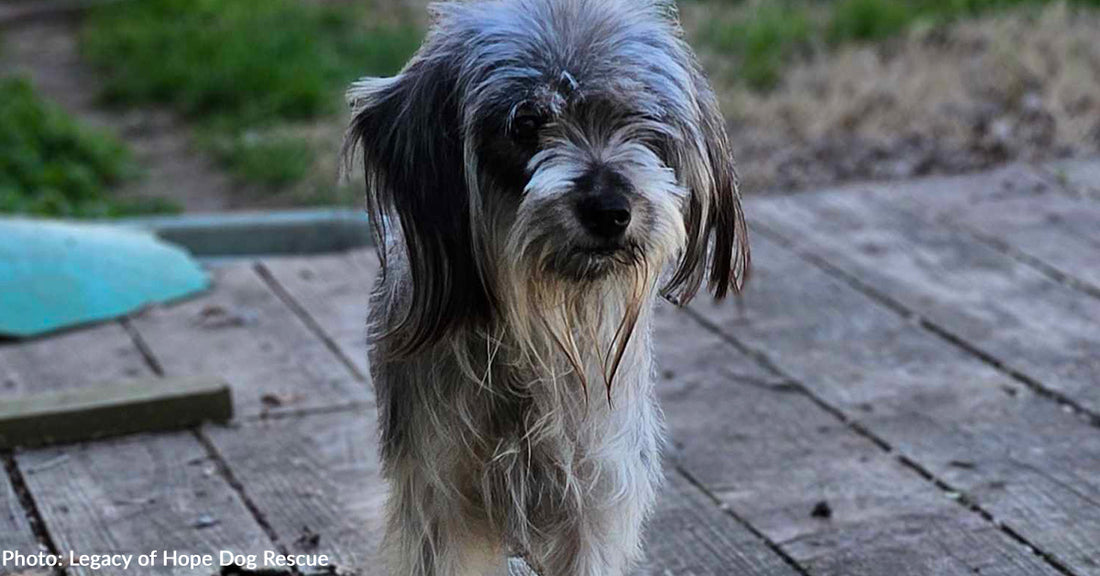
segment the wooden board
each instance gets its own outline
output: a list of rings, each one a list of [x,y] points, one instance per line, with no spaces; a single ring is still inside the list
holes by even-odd
[[[80,554],[142,554],[157,550],[216,555],[222,550],[258,555],[275,548],[236,494],[219,474],[217,467],[190,432],[135,437],[74,448],[40,450],[19,455],[19,464],[59,550],[66,555],[70,550]],[[70,568],[69,574],[133,574],[134,567],[98,570]],[[181,567],[161,567],[156,574],[192,574],[204,572]]]
[[[657,332],[658,341],[693,342],[693,350],[678,350],[673,355],[658,347],[663,370],[678,374],[661,382],[662,398],[676,450],[675,459],[734,511],[814,574],[857,575],[901,574],[908,575],[993,573],[1004,574],[1054,574],[1058,573],[982,517],[948,499],[942,491],[868,439],[860,435],[797,388],[783,380],[730,376],[726,366],[743,366],[751,361],[717,336],[707,332],[683,314],[665,314]],[[698,306],[725,321],[734,307],[715,308],[705,303]],[[711,350],[724,347],[726,362],[713,362]],[[723,324],[738,331],[738,325],[728,321]]]
[[[963,231],[897,209],[871,194],[834,194],[817,197],[790,198],[756,205],[756,222],[848,274],[873,291],[928,319],[933,324],[1042,386],[1100,415],[1100,388],[1095,385],[1100,374],[1100,299],[1092,298],[983,243]]]
[[[1100,467],[1100,434],[1086,422],[898,313],[757,234],[754,240],[755,277],[746,297],[746,317],[738,317],[733,307],[717,309],[702,303],[692,307],[701,319],[809,388],[815,395],[923,471],[946,484],[944,495],[970,501],[1060,563],[1082,573],[1094,573],[1100,553]],[[804,467],[809,476],[830,470],[830,457]],[[859,223],[851,222],[852,234],[859,233]],[[884,532],[894,520],[882,518]],[[890,483],[872,482],[886,490]],[[787,432],[802,439],[806,433]]]
[[[218,472],[200,443],[190,432],[156,436],[142,436],[119,441],[21,452],[14,458],[59,551],[98,552],[145,551],[170,545],[188,549],[191,544],[220,546],[233,551],[272,547],[264,532],[240,502],[236,492]],[[124,330],[113,323],[60,337],[0,347],[0,369],[14,391],[72,390],[90,382],[153,376]],[[89,570],[69,569],[69,575],[92,574]],[[100,571],[95,574],[132,574],[124,571]],[[217,523],[206,527],[205,514]],[[178,570],[179,575],[193,572]]]
[[[1044,170],[1057,180],[1062,183],[1082,197],[1100,201],[1100,161],[1092,159],[1090,160],[1070,160],[1051,164],[1044,166]]]
[[[177,305],[151,309],[133,320],[133,325],[168,376],[181,377],[212,375],[225,379],[233,388],[237,415],[245,417],[307,409],[330,408],[369,401],[365,384],[350,373],[337,357],[270,288],[249,264],[237,264],[211,271],[216,287],[209,295]]]
[[[310,318],[315,328],[323,327],[324,336],[357,373],[368,379],[366,323],[369,295],[379,271],[379,265],[372,250],[360,250],[344,254],[320,257],[268,258],[261,263],[262,269],[291,297]]]
[[[211,428],[205,430],[236,476],[247,488],[248,493],[279,538],[293,553],[329,554],[340,573],[379,574],[376,551],[381,540],[385,488],[380,479],[375,436],[376,420],[372,406],[363,410],[252,422],[233,429]]]
[[[1081,282],[1092,295],[1100,295],[1100,202],[1083,198],[1040,171],[1025,166],[1011,166],[989,173],[945,178],[860,186],[849,191],[860,190],[891,206],[936,222],[951,222],[972,233],[985,242],[1024,261],[1060,281]]]
[[[96,327],[72,331],[42,339],[17,344],[0,345],[0,399],[45,392],[56,392],[81,388],[91,384],[136,378],[150,374],[143,358],[122,327],[114,322]]]
[[[232,404],[228,387],[224,382],[210,379],[173,380],[148,378],[104,385],[94,384],[87,387],[13,398],[0,406],[0,449],[27,447],[92,440],[133,433],[167,431],[191,428],[208,421],[224,423],[232,417]]]
[[[37,554],[40,548],[27,517],[27,512],[22,506],[16,493],[6,473],[2,473],[5,468],[0,460],[0,555],[5,551],[11,551],[26,555]],[[16,571],[10,566],[6,568],[0,564],[0,574],[9,574]]]

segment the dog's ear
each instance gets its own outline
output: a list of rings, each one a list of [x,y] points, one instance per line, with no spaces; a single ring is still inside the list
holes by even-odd
[[[412,284],[400,299],[405,305],[400,321],[388,327],[392,356],[408,356],[446,337],[459,322],[476,321],[490,313],[490,296],[477,272],[472,245],[462,129],[458,110],[457,67],[444,58],[433,58],[429,49],[423,49],[396,78],[366,79],[353,84],[347,95],[354,112],[344,146],[346,158],[351,159],[361,150],[367,185],[367,205],[385,273],[385,254],[388,244],[395,241],[404,245]]]
[[[682,126],[684,137],[681,143],[680,165],[681,177],[691,191],[685,211],[686,244],[680,263],[663,290],[664,296],[683,306],[693,298],[707,275],[709,289],[717,299],[722,299],[732,290],[739,293],[748,279],[751,261],[746,224],[731,147],[717,100],[702,72],[697,68],[693,69],[696,116],[694,125]]]

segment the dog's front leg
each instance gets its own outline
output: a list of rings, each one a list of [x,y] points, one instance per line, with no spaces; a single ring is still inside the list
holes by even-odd
[[[392,576],[494,576],[507,574],[507,562],[500,541],[489,529],[483,519],[463,511],[465,507],[452,495],[445,495],[422,479],[429,477],[425,471],[418,471],[419,464],[408,460],[398,463],[394,480],[391,484],[385,552],[390,560]]]
[[[581,509],[562,525],[543,530],[530,559],[540,576],[624,576],[642,557],[641,541],[643,525],[653,506],[660,481],[659,473],[639,467],[621,476],[622,482],[591,493],[586,497]]]

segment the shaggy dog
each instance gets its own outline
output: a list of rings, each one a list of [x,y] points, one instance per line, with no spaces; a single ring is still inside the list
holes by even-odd
[[[626,572],[641,558],[641,533],[661,482],[662,415],[654,395],[650,327],[657,294],[683,305],[706,283],[718,299],[740,289],[750,267],[747,236],[728,139],[714,95],[681,32],[672,0],[485,0],[435,5],[433,27],[419,51],[397,77],[363,79],[349,89],[353,115],[344,154],[364,160],[368,204],[385,270],[372,296],[370,361],[380,414],[384,474],[391,486],[385,554],[397,576],[475,575],[503,571],[509,554],[521,555],[542,576],[616,576]]]

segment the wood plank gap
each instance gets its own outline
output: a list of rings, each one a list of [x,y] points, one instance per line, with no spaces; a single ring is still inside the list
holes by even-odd
[[[289,554],[289,549],[280,541],[278,533],[274,530],[265,515],[248,494],[244,486],[236,476],[221,453],[210,439],[201,429],[193,430],[193,435],[204,448],[211,459],[215,464],[220,476],[225,480],[236,493],[246,508],[265,534],[284,557]],[[297,575],[301,574],[296,567],[289,567],[290,573]]]
[[[1053,280],[1068,287],[1084,293],[1089,296],[1100,299],[1100,287],[1087,281],[1076,278],[1041,260],[1019,251],[1001,239],[981,233],[964,224],[957,223],[947,217],[936,217],[936,223],[964,233],[1009,257],[1031,268]]]
[[[1003,361],[973,345],[964,339],[909,308],[897,300],[862,281],[857,277],[833,265],[826,260],[800,248],[787,237],[771,228],[757,223],[753,225],[754,232],[761,234],[827,274],[848,285],[856,291],[882,305],[952,345],[971,355],[1023,385],[1042,398],[1055,402],[1065,411],[1094,427],[1100,428],[1100,413],[1092,410],[1066,395],[1045,385],[1025,374],[1006,365]]]
[[[1053,569],[1066,576],[1078,576],[1052,554],[1043,550],[1019,533],[1001,522],[990,512],[965,495],[963,491],[957,489],[908,457],[896,451],[885,439],[881,438],[815,394],[803,383],[781,369],[775,361],[764,351],[748,345],[734,336],[726,333],[719,327],[691,309],[685,309],[689,316],[709,331],[760,363],[828,412],[857,434],[869,440],[887,453],[893,455],[901,465],[934,486],[952,501],[978,516],[1008,537],[1024,546]]]
[[[758,363],[781,379],[782,385],[795,391],[815,404],[862,437],[868,440],[887,453],[893,453],[894,449],[889,443],[870,432],[863,426],[850,418],[842,411],[816,396],[810,389],[781,370],[775,362],[762,351],[749,347],[739,340],[733,339],[727,335],[716,325],[691,308],[683,308],[682,311],[708,331],[722,339],[740,352]]]
[[[248,495],[243,485],[235,476],[222,455],[201,429],[193,429],[192,433],[216,467],[219,474],[236,494],[259,527],[284,556],[288,553],[288,549],[282,545],[277,534],[273,529],[260,509]],[[123,327],[148,366],[159,377],[164,377],[165,373],[161,364],[138,330],[128,320],[124,319],[119,322]],[[292,566],[291,573],[296,575],[301,574]]]
[[[780,547],[778,543],[769,538],[762,532],[734,511],[732,507],[725,503],[685,468],[681,464],[673,462],[673,474],[679,474],[687,482],[710,500],[716,507],[734,520],[767,546],[767,548],[778,556],[795,571],[802,576],[811,576],[810,572]]]
[[[338,344],[295,298],[278,281],[263,262],[256,262],[253,268],[263,281],[306,326],[313,334],[319,338],[357,380],[365,384],[369,380],[368,376],[360,371],[355,364],[342,350]]]
[[[995,526],[1009,537],[1025,547],[1034,554],[1041,558],[1054,568],[1067,575],[1074,575],[1073,571],[1066,565],[1051,554],[1039,549],[1013,528],[998,520],[965,493],[956,489],[949,484],[936,477],[932,472],[907,456],[899,454],[898,460],[905,465],[915,470],[942,490],[958,496],[957,501]]]
[[[151,371],[157,376],[162,378],[166,375],[163,367],[144,338],[128,318],[119,319],[119,323],[129,337]]]
[[[5,452],[0,457],[3,462],[3,467],[19,501],[28,519],[33,533],[40,545],[44,547],[49,554],[56,556],[60,555],[59,551],[52,536],[49,532],[45,522],[21,471],[10,452]],[[64,567],[56,567],[54,572],[62,576],[67,576],[67,572]]]
[[[373,407],[373,403],[365,402],[354,402],[335,406],[325,406],[290,410],[264,414],[246,415],[238,417],[236,421],[244,424],[260,422],[268,422],[299,418],[305,418],[316,415],[329,415],[363,411]]]

